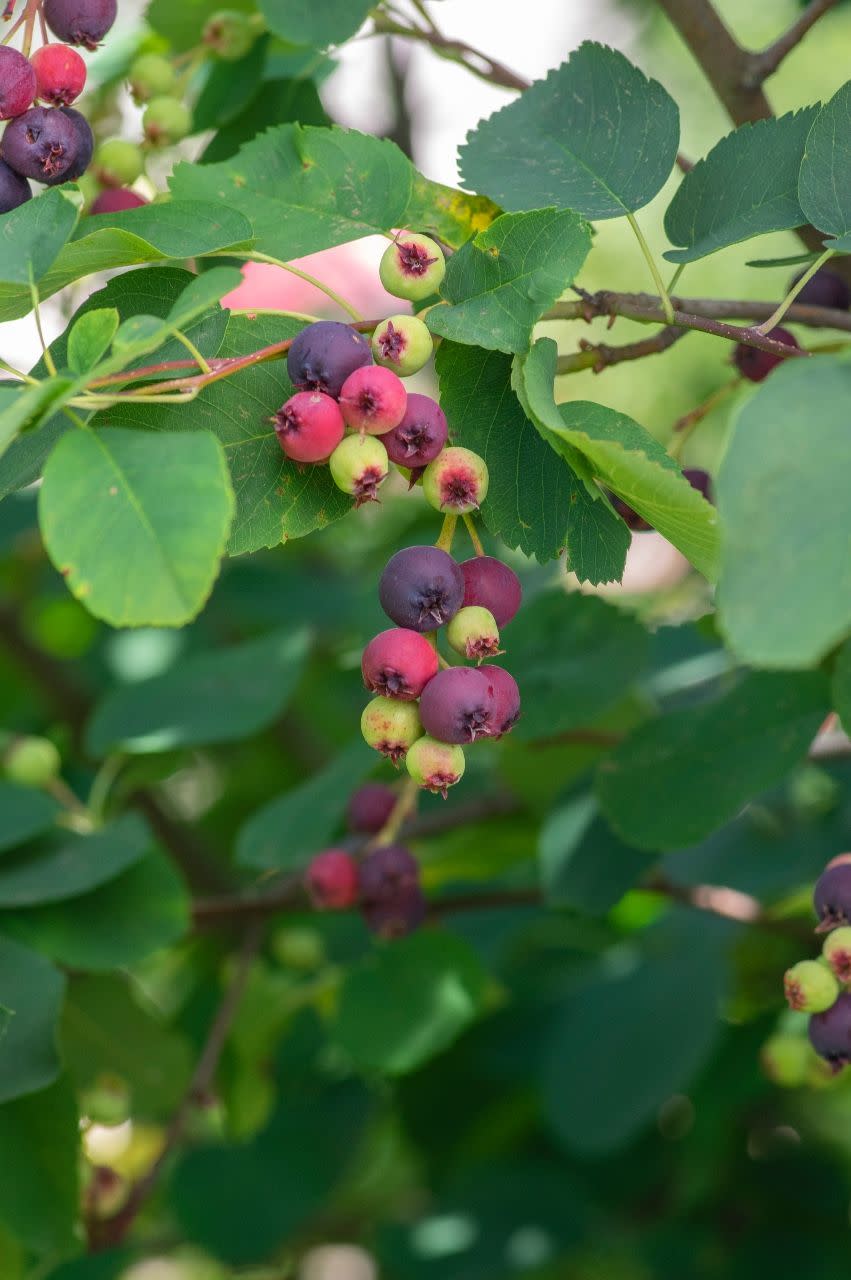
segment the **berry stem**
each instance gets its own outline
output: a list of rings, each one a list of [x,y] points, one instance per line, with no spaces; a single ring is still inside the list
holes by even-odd
[[[627,212],[627,220],[635,236],[652,276],[660,297],[667,325],[674,324],[674,312],[670,297],[666,289],[654,257],[633,213]]]
[[[473,546],[476,556],[485,556],[485,551],[477,531],[471,514],[465,513],[462,518]]]
[[[822,266],[832,257],[834,252],[833,248],[827,248],[809,267],[800,277],[787,295],[781,302],[771,316],[757,327],[755,331],[761,334],[766,335],[780,322],[795,299],[809,281]]]
[[[447,514],[444,519],[440,534],[435,544],[435,546],[448,553],[450,552],[457,524],[458,517],[455,515]]]
[[[45,784],[45,789],[68,813],[73,818],[75,828],[87,832],[92,829],[91,815],[88,809],[79,799],[70,787],[66,784],[62,778],[58,777],[52,779]]]
[[[195,344],[181,331],[177,327],[172,330],[174,336],[194,358],[202,373],[208,374],[212,371],[210,365]]]
[[[57,373],[57,369],[51,353],[45,339],[40,312],[40,301],[38,289],[32,277],[32,272],[30,268],[30,292],[33,308],[33,313],[38,336],[42,350],[45,364],[50,374],[55,377]]]
[[[22,44],[22,51],[25,57],[29,58],[32,49],[33,35],[37,15],[39,14],[41,6],[41,0],[27,0],[26,7],[23,14],[24,26],[24,34]]]
[[[310,284],[324,294],[338,305],[355,321],[361,322],[363,317],[354,306],[333,289],[316,278],[289,263],[269,255],[256,251],[234,251],[228,250],[209,254],[208,257],[224,257],[237,258],[264,263],[277,266]]]
[[[395,805],[383,827],[377,834],[368,847],[374,848],[392,844],[404,824],[415,811],[419,789],[417,783],[412,779],[407,779],[403,785]]]
[[[701,422],[712,412],[717,405],[742,383],[741,379],[735,378],[719,387],[699,405],[674,423],[672,437],[668,450],[669,455],[676,460],[680,460],[685,445]]]

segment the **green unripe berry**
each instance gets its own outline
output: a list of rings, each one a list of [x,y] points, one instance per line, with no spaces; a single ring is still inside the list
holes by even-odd
[[[828,967],[816,961],[805,960],[791,967],[784,975],[784,992],[790,1008],[796,1011],[813,1014],[823,1012],[834,1004],[839,994],[839,984]]]
[[[251,48],[258,33],[255,25],[248,14],[232,10],[222,10],[212,15],[204,27],[202,40],[221,59],[231,61],[238,60],[246,55]]]
[[[54,780],[59,774],[61,766],[61,757],[55,745],[47,739],[36,737],[20,737],[13,740],[3,756],[3,766],[5,774],[9,780],[26,786],[37,787],[44,787]]]
[[[379,268],[379,273],[382,285],[391,295],[413,301],[420,301],[437,292],[445,274],[445,259],[440,246],[428,236],[403,231],[383,254]]]
[[[283,967],[303,972],[313,972],[324,963],[326,956],[324,941],[321,935],[317,930],[305,927],[284,927],[275,932],[271,941],[271,948],[275,957]]]
[[[844,984],[851,982],[851,926],[843,926],[831,932],[826,939],[823,945],[822,954],[823,958],[838,981]]]
[[[377,489],[387,477],[389,470],[389,460],[386,448],[379,438],[367,434],[357,433],[346,436],[334,450],[328,460],[332,477],[338,488],[354,497],[357,507],[369,501],[377,501]]]
[[[130,68],[128,78],[132,95],[136,103],[141,105],[158,96],[172,94],[178,80],[172,61],[160,55],[150,53],[141,55],[135,59]]]
[[[456,784],[463,775],[465,768],[465,757],[461,746],[444,743],[426,735],[414,742],[408,751],[406,758],[406,767],[410,776],[420,787],[445,796],[448,788]]]
[[[366,742],[397,765],[417,739],[423,735],[423,729],[417,704],[380,696],[373,699],[365,708],[361,720],[361,729]]]
[[[433,353],[433,342],[431,334],[424,322],[416,317],[402,314],[390,316],[375,329],[371,342],[373,357],[376,363],[392,370],[401,378],[417,373],[427,362]]]
[[[121,139],[111,139],[100,144],[96,149],[92,168],[98,180],[102,185],[110,187],[130,186],[143,173],[144,161],[140,148],[131,142]]]
[[[454,650],[469,660],[475,660],[479,663],[485,659],[494,657],[503,652],[499,647],[499,631],[493,614],[486,608],[479,606],[464,606],[449,622],[446,633],[448,642]]]
[[[798,1087],[807,1083],[814,1054],[808,1040],[803,1037],[780,1033],[773,1036],[763,1045],[760,1055],[761,1064],[764,1072],[775,1084],[787,1088]]]
[[[151,144],[159,146],[170,145],[180,141],[191,132],[192,116],[188,107],[178,99],[170,96],[159,96],[151,99],[146,108],[143,118],[144,135]]]
[[[100,183],[89,170],[78,178],[76,182],[82,196],[84,204],[84,208],[88,209],[97,197],[101,189]]]
[[[481,456],[466,448],[450,446],[443,449],[439,455],[427,466],[423,475],[423,492],[430,505],[440,512],[457,515],[466,514],[479,508],[488,493],[489,475],[487,465]]]
[[[130,1093],[126,1084],[120,1077],[109,1074],[104,1074],[97,1077],[92,1086],[83,1092],[80,1102],[81,1112],[94,1123],[111,1127],[124,1123],[130,1115]]]

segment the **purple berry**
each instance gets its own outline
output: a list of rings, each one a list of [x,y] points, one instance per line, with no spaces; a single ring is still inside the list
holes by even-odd
[[[705,471],[701,469],[691,468],[684,468],[682,474],[688,480],[691,486],[695,489],[708,501],[712,502],[712,483],[710,475]]]
[[[7,126],[2,141],[2,154],[6,163],[22,176],[50,184],[66,180],[69,171],[77,160],[80,148],[79,136],[76,128],[60,108],[35,107],[14,119]]]
[[[488,609],[493,616],[498,627],[502,628],[510,622],[519,610],[522,599],[522,587],[516,574],[506,565],[494,557],[479,556],[462,563],[460,567],[464,577],[465,588],[463,602],[464,606],[478,606]]]
[[[290,459],[304,463],[315,463],[327,460],[344,436],[345,426],[337,403],[329,396],[319,392],[304,392],[295,393],[277,412],[272,420],[280,446]]]
[[[734,350],[734,363],[742,376],[751,382],[761,382],[784,358],[775,354],[739,343]],[[799,345],[793,335],[782,327],[774,327],[767,336],[786,345],[797,349]]]
[[[43,14],[49,28],[59,39],[70,44],[81,45],[93,50],[112,27],[117,13],[117,0],[44,0]]]
[[[370,930],[384,938],[400,937],[410,932],[422,922],[426,913],[426,906],[420,885],[419,865],[408,849],[400,845],[389,845],[377,849],[364,857],[360,865],[359,882],[362,913]]]
[[[144,205],[149,202],[127,188],[109,188],[99,193],[89,211],[90,215],[111,214],[127,211]]]
[[[385,568],[379,584],[379,597],[383,610],[398,626],[421,632],[429,631],[441,626],[451,619],[461,606],[463,595],[463,576],[457,563],[442,549],[428,545],[405,548],[394,554]]]
[[[9,212],[31,199],[32,194],[28,181],[7,165],[4,161],[0,159],[0,215]]]
[[[458,666],[440,671],[425,688],[420,703],[420,713],[424,729],[428,735],[444,743],[465,744],[492,733],[493,697],[489,680],[485,673],[492,670]]]
[[[319,390],[336,398],[340,393],[344,382],[357,368],[373,363],[369,341],[349,325],[335,321],[319,321],[308,326],[297,335],[288,352],[287,367],[290,380],[297,388],[305,390]]]
[[[346,423],[352,429],[374,435],[384,435],[398,425],[404,416],[407,400],[407,392],[400,378],[390,370],[379,366],[370,365],[361,367],[349,375],[342,387],[339,398],[341,410]]]
[[[424,922],[427,912],[427,903],[420,887],[416,886],[400,893],[385,901],[366,904],[362,907],[362,915],[367,926],[371,932],[382,939],[389,940],[401,938],[415,931]]]
[[[838,274],[826,268],[820,268],[804,286],[795,299],[795,303],[826,307],[838,310],[848,310],[851,305],[851,289],[846,281]],[[791,281],[790,288],[794,286],[802,276],[801,272]]]
[[[819,921],[817,932],[827,932],[841,925],[851,924],[851,861],[832,861],[826,868],[816,883],[814,891],[814,909]]]
[[[519,689],[513,676],[502,667],[490,664],[477,669],[488,679],[492,705],[492,709],[489,732],[493,737],[499,737],[511,730],[519,718],[521,703]]]
[[[405,413],[400,423],[383,438],[391,461],[410,469],[424,467],[440,454],[448,438],[448,427],[446,417],[437,402],[430,397],[417,393],[408,393]]]
[[[396,806],[397,794],[392,788],[382,784],[366,784],[353,793],[347,808],[347,822],[350,830],[367,834],[376,834],[382,829]]]
[[[35,70],[26,57],[17,50],[7,46],[0,46],[0,120],[10,119],[24,113],[32,104],[36,95],[37,83]]]
[[[414,301],[420,301],[436,293],[445,273],[445,259],[439,245],[429,237],[408,232],[402,232],[383,254],[379,268],[380,279],[385,289],[394,296]]]
[[[438,659],[436,650],[422,634],[406,628],[393,628],[381,632],[369,642],[363,653],[362,668],[364,683],[369,690],[383,696],[408,701],[417,699],[438,670]]]
[[[76,159],[61,178],[52,180],[48,185],[54,185],[59,181],[75,181],[85,173],[91,162],[95,146],[93,133],[87,120],[81,112],[72,107],[61,107],[61,112],[70,121],[77,133],[79,147]]]
[[[328,849],[316,855],[310,863],[305,874],[305,886],[315,908],[326,910],[343,910],[353,905],[358,899],[359,880],[357,864],[351,854],[342,849]]]
[[[829,1062],[837,1072],[851,1060],[851,994],[842,992],[830,1008],[811,1017],[809,1022],[808,1031],[811,1044],[818,1054]]]

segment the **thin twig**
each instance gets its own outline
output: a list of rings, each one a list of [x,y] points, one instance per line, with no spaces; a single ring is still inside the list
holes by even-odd
[[[517,91],[523,91],[529,87],[530,82],[513,71],[504,64],[484,53],[462,40],[449,38],[437,29],[434,23],[428,28],[412,25],[408,27],[380,13],[374,17],[374,30],[376,34],[387,34],[399,36],[428,44],[440,56],[460,64],[476,76],[498,86]]]
[[[811,2],[784,34],[760,52],[751,54],[743,78],[744,87],[751,90],[759,88],[767,78],[775,72],[790,52],[795,49],[818,20],[837,4],[838,0],[811,0]]]
[[[589,368],[595,373],[600,373],[606,368],[627,361],[643,358],[650,355],[663,353],[688,333],[688,329],[671,326],[662,329],[652,337],[620,346],[590,343],[583,339],[579,342],[580,351],[558,357],[557,374],[566,374]]]

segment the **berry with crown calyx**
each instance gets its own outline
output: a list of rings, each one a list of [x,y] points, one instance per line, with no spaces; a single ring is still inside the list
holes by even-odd
[[[361,719],[361,731],[367,744],[391,760],[397,767],[410,747],[424,732],[417,703],[377,696],[365,707]]]
[[[362,657],[362,672],[365,685],[369,690],[382,696],[409,701],[419,698],[428,683],[438,672],[438,658],[436,650],[423,634],[407,628],[391,628],[380,633],[367,644]]]
[[[346,380],[357,368],[373,363],[369,341],[350,325],[336,321],[317,321],[303,328],[290,345],[287,357],[287,370],[290,381],[300,390],[319,390],[337,399]]]
[[[38,49],[32,56],[31,60],[37,83],[36,97],[54,106],[68,106],[82,93],[86,82],[87,71],[85,61],[74,48],[63,44],[47,44]]]
[[[828,967],[816,961],[806,960],[798,963],[787,970],[784,976],[784,993],[790,1008],[798,1012],[813,1013],[822,1013],[833,1004],[839,994],[839,986],[835,977]]]
[[[154,146],[167,146],[179,142],[192,131],[192,114],[188,106],[176,98],[168,95],[161,95],[150,99],[146,106],[143,117],[143,128],[146,140]]]
[[[418,372],[427,362],[433,353],[433,339],[425,323],[417,317],[403,314],[390,316],[375,329],[371,342],[372,353],[376,363],[390,369],[402,378]]]
[[[412,779],[423,789],[446,796],[448,788],[458,783],[463,775],[465,767],[464,753],[460,745],[440,741],[428,735],[424,735],[415,742],[408,751],[405,762],[407,770]]]
[[[248,14],[235,10],[222,10],[212,14],[204,26],[201,41],[219,58],[226,61],[236,61],[244,57],[252,47],[259,32],[256,25]]]
[[[379,275],[383,286],[391,295],[413,301],[420,301],[437,292],[445,274],[445,259],[440,246],[428,236],[409,232],[401,232],[383,254],[379,267]]]
[[[828,932],[840,926],[851,923],[851,855],[840,855],[829,863],[816,882],[813,899],[815,912],[819,922],[816,927],[816,932]]]
[[[829,1063],[835,1072],[841,1070],[851,1059],[851,993],[841,993],[833,1004],[823,1012],[814,1015],[809,1019],[808,1032],[810,1042],[817,1053]]]
[[[279,444],[284,452],[291,460],[302,463],[316,463],[328,460],[344,437],[345,425],[336,401],[321,392],[297,392],[284,403],[272,418]]]
[[[431,631],[449,621],[459,609],[463,598],[464,582],[460,568],[447,552],[435,546],[423,545],[404,548],[393,555],[383,571],[379,586],[380,603],[385,612],[398,626],[421,632]]]
[[[61,178],[48,180],[48,185],[55,185],[59,182],[79,180],[86,172],[92,160],[95,147],[94,135],[88,122],[81,112],[73,107],[65,106],[58,109],[71,123],[77,133],[78,147],[76,157]]]
[[[844,984],[851,983],[851,926],[846,925],[836,929],[829,934],[825,940],[822,950],[822,955],[838,982]]]
[[[500,666],[489,664],[479,668],[489,681],[490,693],[492,701],[489,728],[490,737],[498,738],[511,731],[520,716],[521,702],[519,688],[515,679],[510,673]]]
[[[503,652],[499,647],[500,640],[498,628],[493,614],[488,610],[479,606],[463,606],[449,623],[447,629],[447,639],[450,646],[457,652],[468,659],[480,663],[487,658],[492,658]]]
[[[77,160],[80,147],[78,131],[62,109],[53,107],[33,107],[11,121],[6,127],[2,140],[2,156],[7,165],[23,177],[50,184],[55,184],[67,180],[71,169]]]
[[[383,435],[399,425],[404,415],[407,402],[407,392],[399,377],[391,370],[381,366],[365,365],[352,372],[343,384],[339,396],[340,409],[347,425],[350,429],[374,435]]]
[[[424,468],[440,454],[448,438],[448,427],[446,417],[437,402],[428,396],[416,393],[408,393],[405,413],[399,424],[383,438],[391,461],[412,471]]]
[[[489,482],[488,468],[483,458],[471,450],[456,446],[448,446],[427,466],[423,475],[423,492],[429,504],[442,513],[461,515],[477,510],[487,495]]]
[[[420,703],[420,713],[425,732],[441,742],[455,744],[471,743],[478,738],[491,735],[493,699],[489,681],[480,668],[458,666],[442,670],[429,683],[423,692]]]
[[[73,45],[81,45],[91,50],[95,49],[111,28],[117,16],[117,0],[44,0],[42,11],[48,27],[59,39]]]
[[[373,436],[356,434],[347,436],[339,443],[330,456],[329,464],[333,481],[339,489],[354,497],[356,507],[378,500],[378,489],[387,477],[389,470],[389,462],[386,450],[380,439]]]

